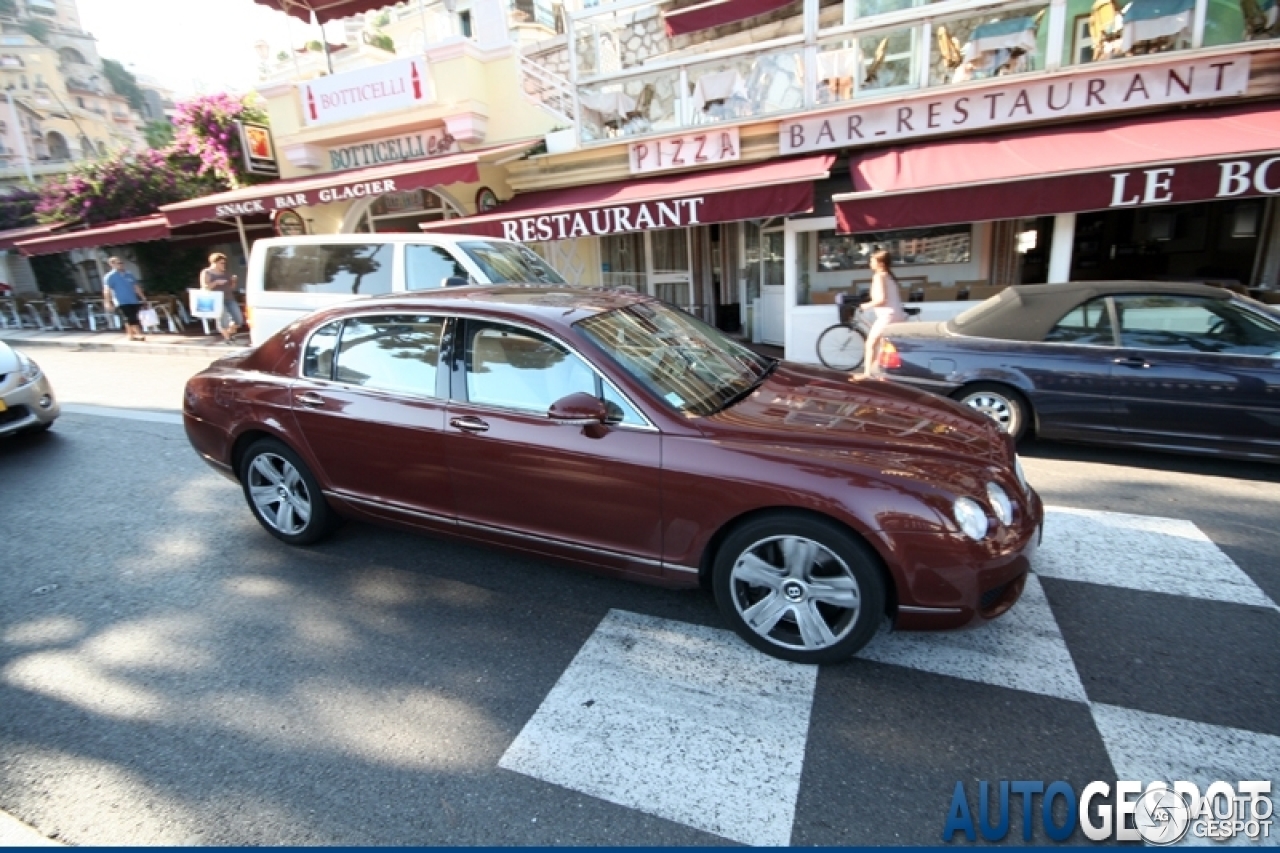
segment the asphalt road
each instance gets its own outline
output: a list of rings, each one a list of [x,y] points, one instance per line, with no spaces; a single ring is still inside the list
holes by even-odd
[[[560,565],[359,524],[346,524],[330,542],[299,550],[279,544],[253,522],[237,486],[210,471],[193,455],[175,418],[182,380],[203,365],[198,359],[36,350],[68,410],[49,435],[0,441],[0,808],[47,836],[71,844],[396,845],[457,844],[937,844],[957,780],[974,800],[978,780],[1066,780],[1078,791],[1087,781],[1132,778],[1280,779],[1280,541],[1280,468],[1051,445],[1027,447],[1027,474],[1053,510],[1033,583],[1010,615],[977,632],[879,636],[858,660],[819,669],[778,664],[728,636],[709,597],[603,579]],[[1009,842],[1022,843],[1020,812],[1015,802]],[[1043,826],[1033,820],[1033,842],[1047,843]]]

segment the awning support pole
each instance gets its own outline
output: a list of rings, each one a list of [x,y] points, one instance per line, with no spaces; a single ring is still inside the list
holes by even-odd
[[[248,263],[250,249],[245,228],[244,227],[242,218],[236,215],[235,219],[246,264]]]

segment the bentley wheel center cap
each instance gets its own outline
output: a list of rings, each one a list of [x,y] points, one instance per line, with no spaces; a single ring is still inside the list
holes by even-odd
[[[792,581],[784,584],[782,588],[783,594],[788,601],[793,602],[801,602],[804,598],[804,588],[800,583]]]

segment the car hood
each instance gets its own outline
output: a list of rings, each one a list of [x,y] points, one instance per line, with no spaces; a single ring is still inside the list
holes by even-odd
[[[795,447],[861,449],[879,452],[951,456],[973,461],[1008,465],[1011,456],[1005,438],[987,418],[952,401],[907,386],[784,362],[748,397],[724,411],[703,419],[703,428],[717,437],[775,442]]]

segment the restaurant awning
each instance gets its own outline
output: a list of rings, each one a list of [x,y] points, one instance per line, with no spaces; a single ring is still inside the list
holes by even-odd
[[[359,199],[391,192],[401,192],[460,182],[469,183],[479,180],[478,164],[483,160],[496,159],[529,149],[539,140],[524,140],[455,154],[264,183],[163,206],[159,209],[172,227],[199,221],[270,213],[278,210]]]
[[[854,192],[835,196],[838,230],[845,234],[883,230],[1261,195],[1280,192],[1280,107],[1273,104],[1210,109],[978,137],[900,147],[855,157],[851,164]]]
[[[167,239],[198,244],[221,241],[235,241],[239,239],[239,230],[234,224],[215,222],[195,223],[172,230],[163,215],[156,214],[151,216],[108,223],[92,228],[30,235],[25,239],[16,240],[15,246],[23,255],[32,256],[54,254],[73,250],[120,246]],[[266,217],[259,216],[244,224],[247,231],[259,231],[272,228]]]
[[[44,224],[0,231],[0,250],[12,250],[16,247],[17,241],[47,235],[53,232],[58,226]]]
[[[772,12],[789,4],[795,0],[710,0],[712,1],[672,11],[663,13],[667,36],[678,36]]]
[[[517,197],[488,214],[422,224],[423,231],[503,237],[525,243],[791,215],[811,210],[814,203],[814,182],[826,178],[836,157],[825,154],[691,173],[686,173],[529,193]]]

